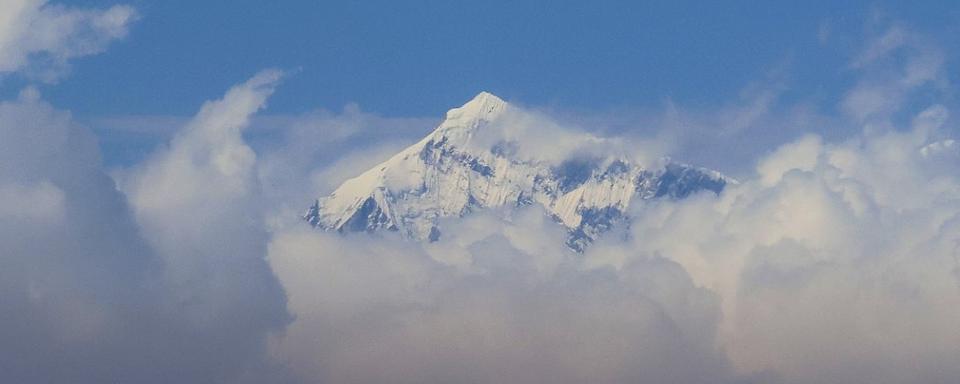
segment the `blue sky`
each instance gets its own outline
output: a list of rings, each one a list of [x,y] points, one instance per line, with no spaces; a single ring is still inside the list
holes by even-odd
[[[869,19],[881,14],[933,34],[944,45],[956,45],[960,13],[947,2],[923,1],[909,4],[840,2],[713,2],[559,1],[548,4],[526,1],[282,1],[132,1],[142,18],[131,27],[130,35],[103,54],[74,61],[73,74],[54,86],[42,87],[46,98],[82,117],[120,115],[191,115],[202,101],[212,98],[227,87],[267,66],[295,72],[271,100],[268,113],[298,113],[320,108],[337,110],[349,102],[386,116],[437,116],[483,89],[525,104],[590,110],[659,105],[668,99],[688,105],[715,105],[735,97],[742,88],[764,74],[786,68],[791,84],[789,93],[799,97],[833,98],[838,88],[853,81],[844,67],[869,28]],[[108,6],[110,1],[66,1],[72,5]],[[14,93],[23,82],[4,82],[5,92]]]
[[[837,116],[841,98],[864,76],[849,65],[869,42],[899,24],[920,35],[933,47],[960,46],[960,11],[946,2],[926,1],[913,4],[837,2],[587,2],[557,1],[548,5],[521,1],[454,2],[450,1],[368,1],[346,2],[302,1],[132,1],[139,18],[129,26],[129,36],[112,44],[105,52],[72,60],[70,73],[54,83],[38,85],[46,101],[69,110],[78,120],[99,133],[106,164],[128,166],[140,160],[165,139],[203,103],[237,82],[265,68],[278,68],[288,73],[263,115],[298,116],[318,110],[339,111],[349,104],[379,116],[435,118],[484,89],[515,103],[577,115],[629,116],[661,114],[676,106],[695,112],[726,110],[735,104],[747,104],[769,92],[774,96],[766,109],[784,111],[800,103],[824,116]],[[709,156],[700,148],[676,154],[692,162],[707,162],[731,174],[755,161],[755,153],[739,150],[740,158]],[[0,83],[0,93],[11,97],[36,79],[15,75]],[[621,124],[626,133],[651,134],[645,118]],[[63,2],[68,6],[108,8],[110,1],[95,0]],[[780,144],[803,130],[778,134],[764,145]],[[843,136],[841,128],[805,127],[826,135]],[[954,50],[942,49],[949,63],[957,58]],[[924,106],[922,102],[899,118],[905,119]],[[941,104],[953,100],[938,94]]]

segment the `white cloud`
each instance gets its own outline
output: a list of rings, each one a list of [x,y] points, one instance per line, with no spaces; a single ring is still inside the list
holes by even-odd
[[[851,68],[859,73],[860,77],[856,85],[847,92],[841,103],[842,110],[857,123],[868,124],[874,129],[885,129],[889,127],[888,121],[904,108],[913,94],[926,88],[932,88],[936,91],[946,88],[947,80],[944,72],[945,56],[940,48],[930,43],[921,35],[898,25],[894,25],[869,42],[866,47],[850,64]]]
[[[242,131],[249,126],[251,116],[264,107],[282,75],[278,70],[267,70],[230,89],[222,99],[206,103],[192,120],[178,132],[168,147],[162,149],[140,166],[130,171],[124,179],[122,187],[129,197],[137,220],[145,237],[164,262],[164,282],[170,288],[163,300],[164,308],[185,319],[187,328],[200,340],[211,343],[209,352],[224,350],[231,352],[219,356],[218,366],[205,367],[199,374],[213,374],[221,371],[245,373],[244,381],[257,382],[277,380],[263,359],[267,332],[281,330],[288,320],[283,292],[264,259],[268,237],[264,220],[264,207],[255,168],[256,156],[243,140]]]
[[[35,185],[10,184],[0,185],[0,216],[4,216],[19,220],[34,220],[53,221],[58,219],[64,212],[64,192],[46,180]]]
[[[766,185],[771,185],[779,182],[786,172],[791,170],[808,171],[812,171],[816,165],[821,152],[822,142],[818,136],[807,136],[795,142],[783,146],[779,148],[772,154],[760,162],[757,170],[760,176],[762,182]]]
[[[908,38],[908,32],[899,26],[893,26],[888,29],[880,36],[871,41],[867,46],[851,64],[854,67],[864,67],[889,54],[895,50],[907,44]]]
[[[734,375],[712,342],[719,310],[715,295],[695,287],[680,266],[662,259],[637,257],[623,270],[586,268],[578,256],[565,249],[563,229],[533,208],[516,214],[512,222],[504,224],[499,215],[480,215],[446,225],[443,240],[424,246],[388,237],[343,236],[300,229],[285,230],[274,238],[270,248],[270,262],[289,295],[289,308],[298,318],[273,344],[273,348],[305,381],[423,383],[460,381],[479,382],[656,382],[713,383],[734,382]]]
[[[120,5],[101,10],[73,8],[49,3],[45,0],[0,0],[0,74],[22,71],[48,82],[56,81],[67,69],[67,60],[102,52],[111,42],[126,36],[129,26],[136,18],[136,13],[132,7]]]
[[[431,126],[437,125],[437,118],[400,118],[386,117],[364,112],[354,105],[348,105],[339,113],[316,111],[298,116],[276,117],[265,117],[253,120],[251,128],[251,145],[258,151],[257,172],[270,215],[269,221],[273,223],[301,215],[304,209],[320,193],[329,193],[344,181],[385,160],[403,148],[415,142],[428,133]]]
[[[64,382],[87,383],[118,382],[278,382],[286,379],[282,370],[267,359],[265,347],[268,333],[282,328],[288,320],[283,293],[264,259],[268,237],[261,218],[263,204],[258,201],[253,152],[243,143],[239,133],[250,115],[261,107],[278,79],[278,72],[267,71],[229,92],[223,100],[209,103],[169,146],[126,177],[141,189],[129,190],[132,206],[102,169],[96,139],[87,129],[74,123],[69,114],[47,105],[35,91],[22,92],[20,100],[0,102],[0,302],[4,314],[0,318],[0,380],[7,382]],[[174,188],[177,183],[195,188]]]
[[[561,164],[564,160],[577,156],[627,156],[622,142],[616,139],[603,138],[592,134],[581,128],[560,122],[538,111],[514,107],[505,110],[500,117],[482,130],[472,139],[471,144],[484,150],[488,149],[501,142],[515,143],[517,156],[522,160],[533,161],[544,161],[551,164]]]
[[[824,144],[818,137],[808,137],[778,149],[758,165],[757,176],[727,190],[721,197],[655,204],[638,209],[631,224],[632,241],[625,245],[612,245],[639,255],[660,255],[681,264],[696,284],[717,292],[724,307],[719,340],[739,370],[776,372],[785,383],[862,383],[949,382],[960,375],[950,361],[960,353],[960,342],[952,328],[960,318],[960,282],[957,278],[960,211],[960,180],[956,175],[957,157],[930,159],[920,151],[928,144],[922,123],[907,132],[858,137],[842,143]],[[616,266],[632,261],[628,253],[599,252],[585,256],[597,263]],[[936,108],[921,115],[944,113]]]
[[[20,100],[0,102],[0,301],[4,315],[0,316],[0,337],[5,341],[0,350],[0,370],[3,382],[101,382],[119,378],[146,382],[151,368],[125,354],[137,339],[143,347],[143,357],[158,358],[156,367],[170,367],[152,353],[165,351],[149,333],[159,328],[139,318],[162,320],[154,301],[156,292],[151,286],[157,260],[138,233],[123,197],[99,167],[99,155],[94,136],[71,121],[69,114],[56,110],[28,91]]]

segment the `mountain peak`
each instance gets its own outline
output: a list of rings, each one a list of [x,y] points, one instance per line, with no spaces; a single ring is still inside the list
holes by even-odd
[[[469,101],[460,107],[449,110],[446,116],[446,120],[491,120],[500,114],[508,105],[504,100],[486,91],[482,91]]]
[[[481,91],[472,99],[465,104],[477,104],[475,103],[484,104],[503,104],[505,103],[502,99],[495,95],[489,92],[485,91]]]
[[[472,99],[461,106],[448,111],[444,120],[433,133],[425,138],[423,144],[431,140],[435,142],[443,141],[459,148],[464,148],[478,128],[493,121],[503,113],[508,107],[508,103],[493,94],[486,92],[481,92]]]
[[[500,148],[501,144],[472,141],[474,133],[497,118],[510,106],[500,98],[487,92],[482,92],[462,106],[449,111],[446,118],[434,132],[380,164],[345,182],[330,195],[317,199],[303,217],[313,225],[323,229],[344,232],[387,230],[400,232],[404,237],[433,241],[440,237],[439,219],[447,217],[461,217],[477,210],[537,205],[569,231],[568,246],[578,252],[626,215],[629,203],[656,198],[682,198],[699,191],[721,192],[728,180],[718,173],[668,161],[664,167],[651,169],[623,160],[610,162],[575,158],[556,165],[533,159],[518,159],[511,151]]]

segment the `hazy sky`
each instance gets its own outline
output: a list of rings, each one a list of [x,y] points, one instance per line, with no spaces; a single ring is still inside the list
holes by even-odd
[[[73,1],[0,0],[0,382],[31,383],[453,383],[960,383],[960,149],[955,86],[960,52],[960,8],[951,2],[882,3],[794,2],[454,2]],[[432,131],[447,111],[485,89],[507,99],[522,115],[524,146],[551,156],[577,156],[577,144],[559,152],[554,144],[573,137],[601,136],[589,153],[624,153],[634,159],[666,155],[737,178],[721,194],[631,205],[625,225],[578,255],[565,248],[566,230],[533,205],[504,218],[487,210],[446,223],[442,240],[424,245],[385,233],[343,235],[310,229],[299,217],[313,200]]]

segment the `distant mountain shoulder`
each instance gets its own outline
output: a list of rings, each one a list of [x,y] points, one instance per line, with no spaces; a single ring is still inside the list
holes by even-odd
[[[546,213],[569,230],[568,247],[579,252],[622,219],[631,202],[653,199],[680,199],[702,191],[719,193],[731,180],[716,172],[662,159],[660,166],[650,170],[621,156],[574,154],[560,161],[531,158],[522,152],[524,144],[506,137],[479,137],[494,124],[510,124],[499,120],[512,109],[507,103],[490,93],[483,92],[462,106],[448,111],[445,119],[434,132],[382,163],[345,182],[330,195],[318,198],[305,214],[304,219],[317,228],[343,232],[390,230],[412,239],[434,241],[443,235],[437,219],[448,217],[462,217],[479,209],[519,207],[534,204],[544,207]]]

